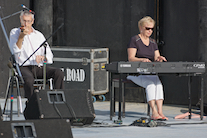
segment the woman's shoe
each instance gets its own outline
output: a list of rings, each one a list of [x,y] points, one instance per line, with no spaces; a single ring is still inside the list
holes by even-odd
[[[162,120],[162,117],[160,116],[155,116],[157,117],[151,116],[151,119],[154,120]]]
[[[168,118],[164,116],[161,118],[164,120],[168,120]]]

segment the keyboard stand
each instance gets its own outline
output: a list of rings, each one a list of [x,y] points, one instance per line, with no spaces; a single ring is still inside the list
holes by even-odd
[[[191,104],[191,93],[192,77],[197,75],[193,74],[185,74],[183,75],[183,74],[179,76],[187,76],[189,77],[188,82],[188,92],[189,96],[188,94],[189,102],[189,119],[191,119],[191,112],[192,114],[191,107],[192,109]],[[122,86],[121,81],[122,77],[122,73],[119,73],[119,106],[118,111],[119,109],[118,114],[118,120],[120,121],[123,119],[121,119],[122,99]],[[201,75],[201,96],[200,111],[200,120],[203,120],[203,82],[204,84],[203,79],[203,75]]]

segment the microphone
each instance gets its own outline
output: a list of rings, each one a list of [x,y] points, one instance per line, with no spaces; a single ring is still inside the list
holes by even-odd
[[[21,7],[22,5],[22,8],[28,10],[30,13],[35,14],[35,12],[31,10],[24,5],[22,3]]]
[[[21,8],[28,9],[26,10],[30,11],[30,9],[26,7],[26,6],[22,4],[21,6],[23,7]]]

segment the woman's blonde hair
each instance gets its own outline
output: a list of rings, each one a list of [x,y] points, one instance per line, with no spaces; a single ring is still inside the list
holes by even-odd
[[[138,22],[138,26],[139,30],[141,26],[142,27],[145,23],[153,23],[155,26],[155,22],[150,16],[146,16],[144,17],[140,20]]]

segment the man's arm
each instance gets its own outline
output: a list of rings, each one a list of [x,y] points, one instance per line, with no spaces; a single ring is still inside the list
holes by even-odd
[[[29,34],[28,33],[28,29],[27,29],[23,27],[19,28],[21,29],[21,31],[19,35],[18,39],[16,43],[17,46],[20,50],[22,47],[22,43],[24,39],[25,35]]]

